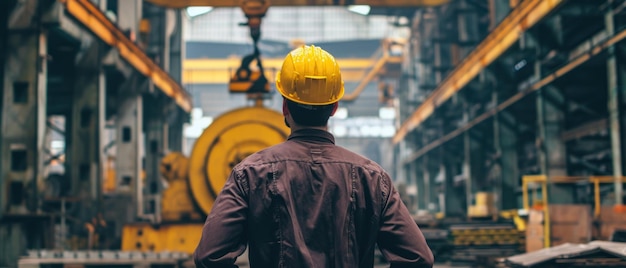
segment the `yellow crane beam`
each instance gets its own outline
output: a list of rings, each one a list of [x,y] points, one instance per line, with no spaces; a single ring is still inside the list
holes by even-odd
[[[420,7],[437,6],[449,3],[451,0],[352,0],[350,1],[342,0],[271,0],[271,6],[336,6],[359,5],[368,5],[372,7]],[[183,8],[193,6],[231,7],[239,7],[242,1],[238,0],[146,0],[146,1],[156,5],[172,8]]]
[[[155,86],[161,90],[166,95],[173,99],[185,112],[190,112],[192,107],[190,96],[184,91],[180,85],[155,63],[133,42],[114,24],[102,13],[102,11],[89,0],[58,0],[65,5],[66,11],[103,41],[107,44],[117,49],[121,57],[142,74],[151,79]]]
[[[390,77],[398,74],[392,70],[398,69],[404,60],[403,50],[407,40],[401,39],[383,39],[381,45],[371,58],[336,58],[338,64],[341,68],[342,81],[347,82],[358,82],[356,88],[350,92],[346,92],[341,101],[355,101],[369,83],[378,76],[383,76]],[[238,58],[232,57],[224,59],[188,59],[183,62],[183,84],[227,84],[233,74],[241,64]],[[284,58],[265,58],[260,60],[262,60],[265,72],[265,76],[271,84],[273,83],[277,72],[282,66]]]
[[[183,84],[227,84],[233,72],[238,68],[241,63],[239,58],[229,58],[227,59],[188,59],[183,61]],[[341,67],[342,73],[342,78],[346,82],[361,82],[367,74],[367,69],[371,68],[376,62],[371,59],[356,58],[352,59],[337,59],[338,63]],[[271,83],[276,73],[282,66],[283,58],[262,58],[263,65],[266,72],[266,76]]]
[[[532,27],[541,20],[564,1],[562,0],[528,0],[520,2],[516,7],[483,41],[479,46],[466,57],[414,112],[400,127],[392,139],[394,145],[403,140],[406,135],[426,120],[434,111],[438,107],[463,88],[483,70],[513,45],[526,30]]]
[[[390,44],[391,40],[384,40],[381,47],[382,56],[375,62],[369,71],[364,78],[360,79],[360,82],[355,89],[351,92],[347,93],[342,97],[341,101],[354,101],[374,78],[382,72],[387,64],[401,64],[403,60],[403,56],[393,56],[389,54]]]

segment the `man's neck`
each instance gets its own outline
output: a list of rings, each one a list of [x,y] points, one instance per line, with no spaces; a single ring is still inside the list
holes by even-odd
[[[291,131],[292,133],[299,130],[306,129],[316,129],[326,131],[328,131],[328,127],[326,126],[313,127],[309,126],[305,126],[293,125],[295,126],[291,126]]]

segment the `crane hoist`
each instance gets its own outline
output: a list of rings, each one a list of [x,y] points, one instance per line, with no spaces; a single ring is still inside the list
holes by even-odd
[[[229,91],[232,93],[242,93],[258,95],[270,92],[270,87],[264,71],[258,47],[258,42],[261,35],[261,25],[262,19],[265,15],[270,4],[269,0],[242,0],[241,7],[248,21],[239,25],[244,26],[248,26],[250,30],[250,35],[253,41],[254,50],[252,54],[244,56],[239,67],[232,76],[229,83]],[[257,69],[252,69],[251,66],[254,60],[257,64]]]
[[[269,1],[259,0],[243,0],[240,5],[249,21],[241,24],[249,27],[254,46],[253,53],[242,58],[241,65],[232,76],[229,85],[229,92],[234,93],[244,93],[256,101],[254,106],[237,108],[226,112],[217,117],[213,121],[196,140],[189,158],[178,152],[171,153],[162,158],[160,170],[168,185],[161,195],[161,222],[155,223],[140,222],[124,225],[122,233],[122,250],[193,252],[199,241],[205,217],[210,212],[214,202],[224,185],[233,167],[247,156],[260,150],[286,140],[290,132],[281,113],[263,106],[263,100],[271,90],[263,70],[258,43],[261,34],[260,27],[261,21],[269,6]],[[256,61],[256,69],[251,68],[252,62]]]

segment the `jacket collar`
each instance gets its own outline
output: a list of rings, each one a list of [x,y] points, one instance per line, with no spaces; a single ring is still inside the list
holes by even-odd
[[[322,142],[326,142],[330,143],[335,144],[335,140],[333,135],[330,133],[326,131],[318,129],[301,129],[291,133],[291,134],[288,138],[288,140],[313,140]]]

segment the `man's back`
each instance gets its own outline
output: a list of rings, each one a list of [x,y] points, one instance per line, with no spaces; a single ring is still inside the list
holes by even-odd
[[[402,203],[386,172],[376,163],[335,145],[332,135],[322,130],[307,129],[294,132],[286,142],[252,155],[236,166],[231,177],[246,203],[245,217],[247,222],[243,235],[249,243],[249,259],[252,267],[373,267],[375,243],[392,264],[401,262],[403,267],[432,267],[432,254],[419,230]],[[227,213],[215,216],[214,222],[228,221],[234,216]],[[219,259],[220,251],[205,252]],[[215,232],[224,232],[229,230],[220,230],[220,224],[215,224]],[[202,253],[202,240],[198,249]]]

